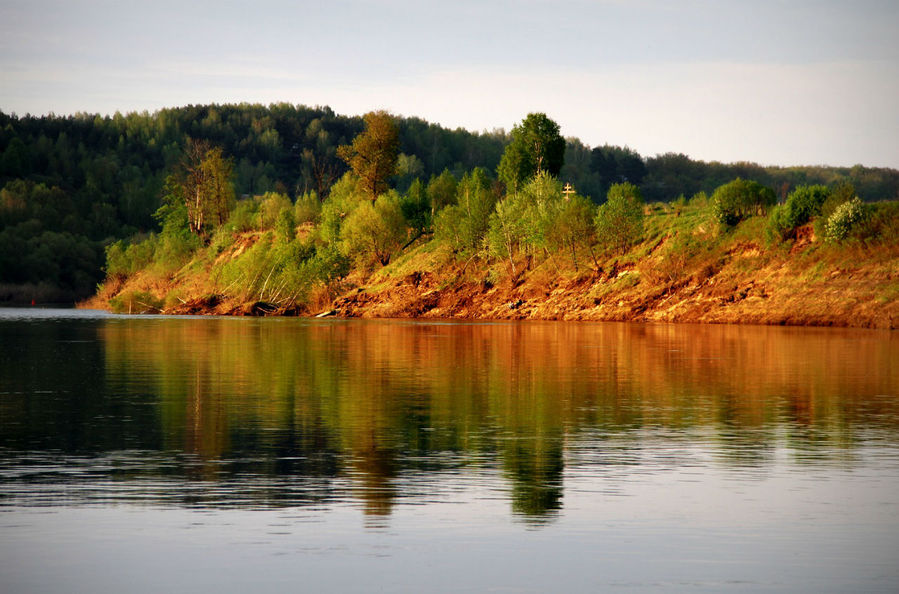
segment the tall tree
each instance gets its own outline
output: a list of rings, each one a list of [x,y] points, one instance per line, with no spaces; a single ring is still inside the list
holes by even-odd
[[[338,156],[345,161],[360,178],[364,189],[372,201],[388,189],[387,181],[396,171],[399,142],[398,131],[392,116],[383,110],[367,113],[364,117],[365,130],[354,138],[351,145],[343,145],[338,148]]]
[[[531,113],[519,124],[512,129],[512,142],[506,147],[497,170],[500,180],[504,182],[509,191],[515,191],[523,183],[540,173],[545,172],[557,177],[564,163],[565,141],[560,134],[558,124],[542,113]]]
[[[182,201],[186,209],[188,227],[191,232],[205,239],[211,229],[224,223],[234,202],[233,171],[233,162],[224,156],[220,147],[211,147],[207,141],[189,140],[182,160],[177,170],[167,181],[167,188],[169,193],[166,197],[166,202],[173,205]]]

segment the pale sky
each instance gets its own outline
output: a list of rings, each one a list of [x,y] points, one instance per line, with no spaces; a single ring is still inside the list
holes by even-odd
[[[475,131],[510,128],[530,112],[543,111],[560,124],[564,136],[579,137],[586,145],[624,144],[647,156],[673,151],[698,159],[788,165],[885,166],[899,168],[899,0],[554,0],[407,0],[257,1],[253,2],[157,1],[0,0],[0,111],[20,114],[114,113],[196,104],[245,102],[329,105],[338,113],[355,116],[376,108]]]

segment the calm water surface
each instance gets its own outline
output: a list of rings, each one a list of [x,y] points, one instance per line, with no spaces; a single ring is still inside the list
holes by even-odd
[[[120,317],[93,312],[25,309],[0,311],[0,592],[604,592],[899,592],[899,336],[894,332],[715,326],[559,323],[436,323],[432,322]]]

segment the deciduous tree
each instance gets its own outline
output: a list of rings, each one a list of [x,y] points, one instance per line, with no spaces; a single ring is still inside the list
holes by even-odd
[[[387,180],[396,173],[399,142],[398,131],[393,118],[386,111],[368,112],[364,117],[365,130],[354,138],[351,145],[343,145],[338,148],[338,156],[346,162],[361,180],[364,188],[372,202],[389,188]]]
[[[531,113],[518,125],[512,129],[512,142],[507,146],[497,169],[498,176],[510,191],[515,191],[519,186],[539,173],[545,172],[557,177],[564,163],[565,140],[560,136],[558,124],[542,113]]]

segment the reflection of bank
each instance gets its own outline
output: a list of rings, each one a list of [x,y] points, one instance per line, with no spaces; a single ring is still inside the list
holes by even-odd
[[[362,504],[362,508],[367,520],[367,524],[373,527],[381,526],[381,521],[390,515],[397,495],[394,481],[397,471],[396,452],[374,445],[370,448],[353,451],[349,463],[351,476],[355,479],[354,491]]]
[[[563,443],[561,431],[551,436],[541,436],[535,439],[519,438],[512,438],[506,441],[503,450],[503,464],[511,484],[512,511],[530,522],[541,523],[551,520],[562,507],[563,483]]]
[[[779,439],[786,435],[792,448],[807,461],[833,455],[835,441],[851,451],[856,428],[878,428],[895,435],[897,400],[874,395],[895,393],[896,376],[868,369],[894,369],[895,346],[872,333],[768,328],[615,324],[436,324],[362,321],[322,324],[291,320],[159,320],[109,321],[98,332],[104,352],[105,393],[129,397],[93,401],[79,426],[66,416],[71,441],[122,444],[138,449],[161,449],[178,457],[164,472],[201,480],[241,482],[235,501],[248,502],[247,489],[258,487],[251,503],[303,504],[335,497],[334,486],[351,483],[351,496],[369,518],[383,518],[408,494],[405,477],[413,473],[431,477],[444,453],[496,460],[507,478],[513,514],[529,519],[551,518],[562,507],[563,439],[572,444],[584,428],[614,435],[642,430],[711,435],[723,462],[733,467],[770,466]],[[120,418],[126,411],[130,423],[97,423],[96,418]],[[154,407],[129,407],[132,399],[153,401]],[[7,367],[10,382],[16,381],[18,367]],[[144,419],[135,433],[133,419]],[[81,370],[66,369],[74,378]]]

